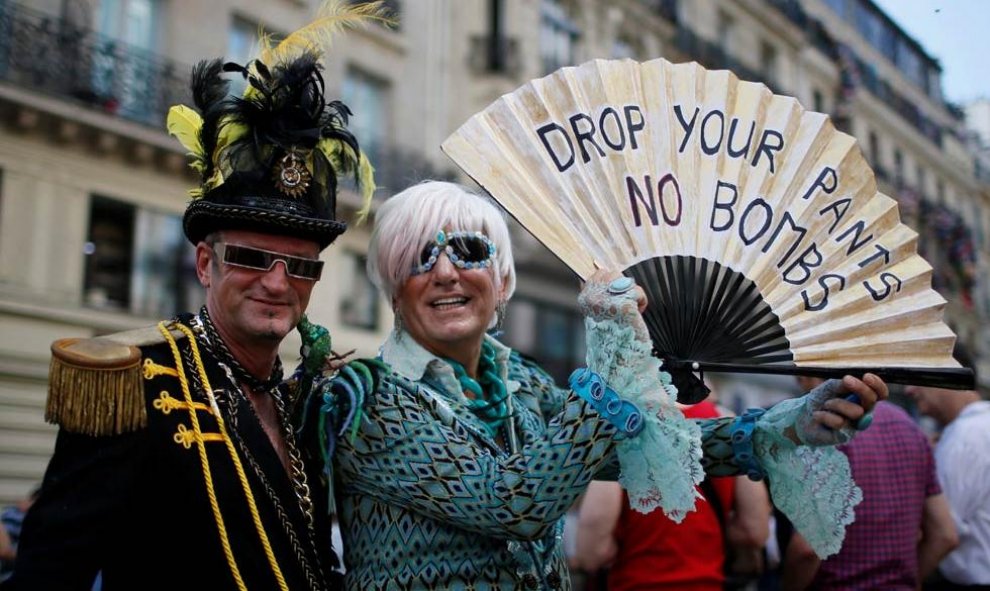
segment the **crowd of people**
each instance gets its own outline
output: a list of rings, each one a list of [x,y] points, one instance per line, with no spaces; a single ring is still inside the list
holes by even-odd
[[[939,573],[954,584],[987,583],[970,566],[987,541],[984,510],[970,483],[973,445],[986,442],[986,402],[960,407],[956,395],[925,388],[914,391],[920,409],[950,422],[937,452],[940,486],[916,436],[912,448],[888,431],[887,421],[905,422],[886,405],[888,386],[872,373],[808,387],[808,393],[766,409],[732,417],[708,403],[684,409],[677,404],[677,390],[656,357],[641,312],[649,305],[642,290],[616,269],[600,270],[583,284],[578,302],[586,321],[587,363],[564,385],[488,333],[500,324],[515,287],[515,270],[506,219],[491,201],[457,184],[429,181],[401,191],[378,208],[368,256],[368,274],[393,307],[395,326],[375,359],[345,359],[335,353],[330,333],[304,316],[315,282],[328,274],[320,255],[347,227],[335,214],[338,180],[352,173],[370,200],[373,171],[346,126],[348,107],[326,98],[317,52],[292,35],[248,64],[201,63],[193,69],[193,108],[174,106],[167,125],[189,151],[201,181],[182,218],[185,236],[196,249],[196,273],[206,293],[206,306],[145,329],[90,339],[63,339],[54,343],[47,417],[60,426],[54,456],[17,536],[16,562],[2,589],[107,589],[568,589],[572,568],[607,571],[608,588],[714,589],[746,583],[762,571],[771,499],[796,530],[785,554],[805,543],[814,556],[833,556],[817,565],[813,585],[854,568],[826,568],[830,561],[857,561],[877,551],[852,545],[864,514],[879,523],[898,518],[903,547],[921,530],[918,557],[898,563],[915,583],[957,542],[963,559],[946,558]],[[890,467],[896,477],[908,500],[873,493],[872,464],[850,451],[859,444],[870,449],[893,444],[907,462]],[[301,364],[291,372],[284,371],[278,347],[293,329],[302,335]],[[575,553],[565,552],[564,519],[582,497]],[[229,98],[226,75],[244,75],[249,85],[242,98]],[[918,524],[884,509],[919,502]],[[959,521],[959,536],[927,534],[946,527],[949,512]],[[330,539],[335,522],[342,533],[342,565]]]
[[[759,495],[738,487],[755,484],[742,477],[724,480],[713,490],[708,490],[693,519],[674,525],[661,514],[638,515],[630,509],[620,488],[609,482],[593,482],[576,509],[575,545],[570,561],[577,571],[586,573],[583,587],[589,591],[600,589],[748,589],[764,591],[888,589],[990,589],[990,518],[984,498],[990,487],[990,404],[976,392],[908,385],[901,401],[917,416],[911,416],[904,407],[884,400],[874,406],[870,428],[839,448],[849,459],[854,479],[864,494],[838,554],[822,559],[783,514],[773,508],[762,486]],[[930,433],[918,426],[921,415],[934,419],[939,430]],[[713,403],[701,403],[685,413],[718,413]],[[811,390],[823,381],[816,378],[797,378],[801,390]],[[973,367],[970,358],[960,345],[954,355],[963,367]],[[738,564],[739,553],[756,551],[761,559]],[[752,498],[749,503],[740,503],[739,492]],[[730,507],[728,522],[720,513],[725,506]]]

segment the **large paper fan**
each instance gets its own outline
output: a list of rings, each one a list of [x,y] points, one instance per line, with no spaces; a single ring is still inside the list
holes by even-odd
[[[917,234],[899,221],[896,201],[878,192],[872,171],[852,137],[836,130],[826,115],[805,110],[794,98],[772,94],[764,85],[739,80],[731,73],[657,59],[649,62],[595,60],[528,83],[474,116],[444,142],[442,149],[537,238],[583,279],[599,268],[621,269],[645,288],[651,303],[645,316],[657,353],[674,369],[817,375],[825,378],[874,371],[889,381],[971,389],[974,377],[951,357],[955,336],[941,319],[945,300],[931,288],[931,266],[916,253]]]

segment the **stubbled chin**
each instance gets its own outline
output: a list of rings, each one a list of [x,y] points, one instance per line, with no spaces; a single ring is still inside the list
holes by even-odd
[[[260,311],[255,317],[252,323],[256,333],[260,336],[273,339],[282,339],[295,328],[291,312],[287,308],[279,307],[263,306]]]

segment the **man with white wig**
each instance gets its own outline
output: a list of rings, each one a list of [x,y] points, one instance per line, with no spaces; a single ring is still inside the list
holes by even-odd
[[[687,421],[673,403],[676,391],[655,357],[640,313],[646,303],[642,290],[616,272],[598,271],[583,288],[579,300],[587,325],[588,366],[572,374],[569,388],[559,388],[545,372],[486,333],[500,322],[516,284],[509,234],[502,213],[489,201],[451,183],[425,182],[399,193],[380,207],[369,253],[368,273],[392,304],[396,325],[377,359],[352,361],[337,374],[316,378],[309,401],[311,439],[318,439],[330,465],[344,539],[347,589],[566,589],[570,587],[561,541],[564,514],[593,478],[619,478],[638,510],[660,508],[677,520],[692,509],[703,469],[715,474],[765,474],[793,483],[792,500],[811,507],[839,524],[855,500],[855,489],[831,444],[849,439],[856,423],[888,390],[877,376],[847,377],[776,413],[702,422]],[[815,470],[826,470],[842,502],[828,506],[807,502]],[[789,475],[775,470],[803,444],[812,444],[813,465]],[[862,406],[841,398],[851,390],[860,397]],[[836,541],[832,536],[822,543],[830,550]]]

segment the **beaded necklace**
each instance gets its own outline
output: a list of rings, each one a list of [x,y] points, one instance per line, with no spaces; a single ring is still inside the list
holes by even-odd
[[[455,375],[463,390],[473,393],[474,398],[467,398],[467,405],[481,420],[492,438],[496,437],[499,429],[505,424],[509,416],[509,408],[507,402],[508,394],[506,386],[498,374],[498,370],[495,360],[496,352],[494,346],[486,341],[482,343],[481,355],[479,361],[479,379],[476,380],[467,375],[466,369],[458,362],[448,358],[446,360],[454,370]]]

